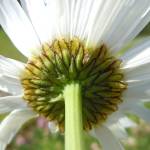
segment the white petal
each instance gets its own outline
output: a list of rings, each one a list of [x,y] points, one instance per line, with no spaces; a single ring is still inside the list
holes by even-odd
[[[68,19],[69,25],[68,25],[71,32],[70,34],[71,38],[73,36],[77,36],[82,39],[86,39],[88,35],[87,35],[86,31],[86,27],[90,18],[89,19],[90,15],[90,12],[92,15],[92,11],[94,14],[94,11],[92,9],[93,5],[97,2],[96,1],[88,0],[80,0],[76,1],[74,0],[72,1],[66,0],[68,4],[68,12],[69,14]]]
[[[88,20],[85,21],[85,26],[81,27],[81,29],[85,30],[86,34],[84,35],[88,34],[89,40],[87,41],[91,41],[95,43],[99,44],[102,42],[106,43],[112,50],[119,50],[125,44],[136,36],[144,27],[149,21],[150,19],[150,1],[148,0],[131,0],[111,0],[107,1],[103,0],[102,1],[98,1],[94,0],[96,1],[89,1],[93,3],[87,9],[87,5],[83,6],[82,9],[84,10],[88,9],[90,13],[90,15],[85,11],[82,16],[79,17],[84,18],[88,17]]]
[[[115,112],[110,115],[109,116],[107,119],[107,124],[110,125],[115,123],[119,121],[118,120],[121,118],[124,118],[125,117],[124,113],[123,113],[119,110]]]
[[[122,139],[124,139],[128,137],[128,136],[125,129],[130,127],[134,127],[137,125],[127,117],[125,116],[124,112],[121,112],[121,109],[117,114],[117,116],[113,114],[116,114],[116,112],[112,114],[114,115],[109,116],[109,117],[105,123],[106,126],[109,127],[109,128],[117,138]],[[118,117],[118,114],[123,114],[119,116],[121,117]]]
[[[59,131],[58,127],[55,122],[49,122],[48,125],[48,127],[51,133],[55,133]]]
[[[5,97],[0,97],[0,113],[5,113],[10,112],[16,109],[22,109],[27,107],[25,102],[22,98],[22,96],[7,96]]]
[[[8,115],[2,122],[0,125],[0,143],[3,143],[5,146],[10,143],[12,139],[16,134],[23,124],[30,119],[36,117],[36,114],[30,110],[28,109],[19,109],[21,110],[17,109],[19,110],[15,110]]]
[[[125,105],[124,103],[124,107],[123,105],[122,110],[125,112],[131,113],[138,116],[139,117],[143,119],[148,122],[150,122],[150,110],[144,107],[143,104],[139,103],[140,104]]]
[[[144,106],[140,105],[136,105],[136,106],[132,108],[131,112],[135,114],[136,115],[137,115],[141,118],[148,122],[150,122],[150,110],[145,108]]]
[[[118,123],[124,128],[128,128],[137,126],[136,123],[135,123],[130,119],[128,117],[124,117],[124,118],[119,119]]]
[[[149,37],[142,41],[142,44],[140,44],[133,49],[130,49],[127,51],[126,52],[121,58],[123,60],[124,66],[123,68],[125,69],[127,68],[131,68],[131,69],[135,67],[137,67],[144,64],[149,63],[150,63],[150,37]]]
[[[18,61],[8,58],[1,56],[0,57],[0,90],[1,90],[14,95],[21,94],[22,92],[22,87],[20,83],[19,78],[21,72],[24,68],[24,64]]]
[[[19,84],[21,83],[17,84],[17,81],[15,85],[14,82],[7,81],[5,78],[1,77],[0,78],[0,90],[13,95],[18,95],[22,94],[23,90],[21,85]]]
[[[112,35],[109,36],[112,37],[116,37],[116,41],[111,41],[112,38],[107,41],[111,40],[110,41],[110,44],[114,44],[113,48],[111,48],[115,51],[119,50],[126,44],[130,41],[134,39],[147,24],[149,23],[150,19],[150,1],[148,0],[133,0],[134,2],[131,7],[133,8],[128,8],[128,12],[126,15],[128,16],[123,19],[123,23],[121,20],[121,26],[119,23],[117,26],[117,31],[115,30]],[[129,6],[132,2],[129,0],[129,1]],[[130,10],[129,9],[132,9],[132,11]],[[116,33],[119,32],[119,34]],[[141,9],[138,9],[139,8]],[[117,36],[118,35],[120,36]]]
[[[0,23],[5,31],[8,35],[17,48],[19,49],[21,53],[28,57],[32,55],[32,53],[39,53],[39,49],[38,49],[40,45],[39,41],[33,28],[32,25],[22,9],[17,1],[18,0],[1,0],[0,5]]]
[[[136,127],[138,125],[135,123],[127,117],[123,117],[125,118],[118,119],[120,120],[114,124],[108,126],[109,128],[118,139],[123,140],[127,139],[128,138],[128,134],[126,130],[126,128]]]
[[[148,80],[149,78],[150,71],[149,66],[150,66],[150,62],[148,63],[134,67],[124,69],[125,77],[126,81],[128,82],[135,81],[133,80],[137,81]]]
[[[150,80],[143,80],[145,81],[134,82],[128,83],[128,87],[127,90],[124,91],[123,96],[124,101],[128,100],[129,102],[129,100],[133,102],[133,101],[135,102],[139,102],[139,100],[146,100],[150,99]]]
[[[149,69],[150,59],[150,38],[147,38],[145,42],[144,43],[139,45],[133,49],[128,50],[122,58],[124,63],[123,64],[123,70],[125,74],[125,79],[128,84],[128,88],[127,89],[123,94],[123,98],[126,102],[131,103],[135,103],[141,101],[145,101],[150,100],[150,78],[149,73],[150,73]]]
[[[149,23],[150,19],[150,1],[148,0],[126,0],[123,2],[125,2],[124,4],[116,16],[111,25],[110,30],[107,31],[109,35],[104,36],[104,40],[106,37],[106,40],[111,46],[114,51],[120,50],[123,46],[136,37],[141,30]]]
[[[124,112],[123,112],[119,109],[117,112],[118,112],[116,117],[116,112],[114,112],[111,116],[109,116],[106,122],[107,125],[110,126],[114,124],[118,124],[122,126],[123,128],[127,128],[136,126],[136,124],[131,120],[129,118],[125,116]],[[118,114],[121,114],[119,118],[118,115]]]
[[[117,124],[114,124],[109,127],[113,134],[120,140],[126,139],[128,136],[127,132],[126,132],[125,128],[118,123],[119,124],[115,123]]]
[[[31,19],[33,24],[39,35],[44,39],[50,38],[49,35],[51,35],[51,30],[47,30],[47,26],[50,26],[53,31],[57,34],[59,32],[63,35],[69,35],[69,37],[77,36],[83,40],[87,38],[87,43],[91,43],[100,44],[104,42],[113,50],[117,50],[121,48],[124,44],[134,38],[144,27],[150,20],[149,9],[150,4],[149,0],[136,0],[138,1],[132,0],[133,1],[127,0],[111,0],[107,1],[103,0],[99,1],[95,0],[65,0],[63,4],[60,0],[52,2],[51,0],[44,0],[46,1],[39,0],[37,1],[33,0],[32,2],[28,0],[21,0],[24,8],[28,14]],[[53,28],[53,23],[57,26]],[[47,7],[49,11],[45,11]],[[55,19],[59,17],[59,20]],[[45,35],[46,29],[47,33]]]
[[[21,62],[8,58],[5,57],[0,55],[0,74],[6,75],[7,76],[11,76],[11,77],[13,76],[14,78],[18,78],[20,74],[21,71],[25,68],[25,64]]]
[[[0,142],[0,150],[5,150],[6,149],[6,145],[4,143]]]
[[[59,13],[61,11],[62,14],[61,7],[61,1],[59,0],[51,1],[53,0],[45,0],[47,1],[39,0],[21,0],[21,3],[26,12],[31,20],[34,27],[42,43],[45,42],[52,40],[53,37],[54,39],[54,34],[56,37],[57,30],[59,29],[55,28],[59,26],[58,21],[59,18],[60,20],[60,15],[63,15]],[[58,34],[57,35],[58,37]]]
[[[102,126],[100,127],[96,129],[95,128],[95,133],[96,137],[102,145],[103,149],[106,150],[122,150],[124,149],[120,142],[119,141],[113,134],[110,129],[109,130],[106,126]]]

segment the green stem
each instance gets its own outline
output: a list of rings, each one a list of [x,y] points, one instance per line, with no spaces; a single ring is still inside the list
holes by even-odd
[[[77,83],[72,83],[68,85],[67,85],[64,90],[64,94],[65,104],[65,150],[84,150],[83,130],[82,113],[82,107],[81,92],[81,88],[79,84]]]

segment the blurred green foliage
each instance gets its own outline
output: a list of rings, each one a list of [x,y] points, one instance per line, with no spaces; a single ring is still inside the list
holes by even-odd
[[[23,61],[27,60],[26,59],[16,48],[12,43],[10,40],[1,28],[0,29],[0,55],[1,55],[15,59]]]

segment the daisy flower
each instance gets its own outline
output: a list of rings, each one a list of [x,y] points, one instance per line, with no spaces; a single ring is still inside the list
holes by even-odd
[[[150,56],[150,43],[149,38],[134,48],[127,51],[122,55],[118,55],[123,47],[130,41],[135,38],[142,29],[147,25],[150,20],[150,0],[20,0],[21,5],[15,0],[0,0],[0,23],[6,33],[17,48],[28,60],[26,64],[6,57],[0,56],[0,89],[11,94],[12,96],[0,97],[0,114],[10,113],[0,124],[0,150],[4,150],[23,124],[30,119],[41,115],[47,118],[50,123],[49,125],[54,131],[56,127],[60,132],[65,132],[65,142],[66,150],[84,150],[82,132],[85,131],[97,138],[102,145],[104,150],[122,150],[123,146],[120,144],[120,140],[127,136],[125,128],[136,125],[127,117],[128,113],[134,114],[149,122],[150,118],[150,112],[144,106],[144,101],[149,101],[150,93],[150,78],[149,74]]]

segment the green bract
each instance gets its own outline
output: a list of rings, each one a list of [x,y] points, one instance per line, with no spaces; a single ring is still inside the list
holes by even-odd
[[[49,120],[54,120],[58,125],[60,130],[63,131],[64,130],[65,110],[63,92],[64,88],[70,83],[74,81],[79,83],[81,87],[82,98],[83,124],[83,128],[87,130],[92,128],[93,126],[98,125],[107,119],[108,115],[117,110],[118,105],[121,101],[122,92],[126,89],[127,86],[123,79],[123,74],[121,71],[121,61],[117,59],[109,53],[109,49],[104,44],[97,48],[87,48],[84,43],[77,38],[73,38],[72,40],[62,39],[57,39],[52,42],[52,44],[45,43],[42,48],[42,52],[40,56],[36,56],[28,61],[26,68],[22,74],[21,78],[24,89],[24,98],[30,106],[38,113],[45,116]]]

